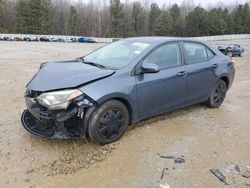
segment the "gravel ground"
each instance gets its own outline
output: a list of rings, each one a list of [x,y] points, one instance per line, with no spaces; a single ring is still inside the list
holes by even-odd
[[[217,109],[210,109],[203,105],[197,105],[146,120],[131,126],[123,138],[115,143],[103,146],[95,145],[82,140],[57,141],[38,138],[31,135],[22,128],[20,120],[21,113],[25,108],[23,96],[25,84],[34,76],[41,62],[62,59],[71,59],[82,55],[104,44],[50,43],[0,42],[0,107],[0,165],[0,187],[84,187],[88,188],[97,187],[139,187],[176,187],[225,187],[228,183],[230,187],[250,187],[250,140],[249,136],[250,130],[250,62],[250,40],[238,40],[236,41],[216,41],[211,43],[216,44],[238,43],[243,46],[246,52],[242,57],[235,57],[237,71],[234,83],[227,96],[223,105]],[[211,173],[209,169],[217,169],[226,177],[223,183]],[[178,161],[184,163],[175,163],[175,158],[184,160]]]

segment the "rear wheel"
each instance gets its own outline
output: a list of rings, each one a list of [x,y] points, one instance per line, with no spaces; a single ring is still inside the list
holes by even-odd
[[[219,80],[214,89],[207,102],[207,105],[212,108],[216,108],[220,106],[223,102],[225,98],[227,90],[227,87],[225,81],[221,80]]]
[[[227,51],[226,54],[227,56],[232,57],[233,57],[233,55],[232,51]]]
[[[115,141],[122,137],[125,132],[127,129],[129,122],[129,115],[127,107],[122,103],[119,101],[115,100],[111,100],[104,103],[99,107],[95,111],[92,115],[89,122],[88,131],[88,135],[91,140],[95,143],[102,144],[107,144]]]

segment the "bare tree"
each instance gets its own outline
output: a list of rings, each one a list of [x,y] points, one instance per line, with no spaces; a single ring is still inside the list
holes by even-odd
[[[209,19],[205,16],[207,23],[207,27],[215,29],[207,29],[199,30],[198,35],[194,27],[197,25],[204,25],[204,19],[194,19],[198,17],[194,13],[195,5],[194,0],[183,0],[180,5],[173,5],[167,1],[161,5],[154,3],[154,0],[73,0],[0,0],[0,32],[9,32],[45,34],[68,35],[88,36],[97,37],[119,37],[140,36],[160,34],[161,35],[184,36],[190,35],[194,36],[208,34],[214,34],[214,31],[219,34],[232,33],[248,33],[250,29],[250,9],[249,7],[250,1],[245,5],[241,5],[237,2],[232,4],[222,3],[218,3],[208,6],[205,10],[209,16]],[[216,14],[221,15],[220,20],[213,20],[215,21],[208,20],[216,18]],[[221,6],[220,10],[214,11],[215,6]],[[157,33],[153,32],[157,30]]]

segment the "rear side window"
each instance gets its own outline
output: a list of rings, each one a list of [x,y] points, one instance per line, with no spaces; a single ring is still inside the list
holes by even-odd
[[[185,41],[184,46],[186,57],[186,59],[188,64],[192,64],[197,63],[204,62],[213,58],[214,57],[214,53],[209,49],[205,46],[201,44],[198,43],[186,42]]]
[[[145,58],[144,63],[153,63],[158,65],[160,69],[163,69],[175,67],[181,65],[181,55],[179,45],[178,43],[168,43],[161,46],[156,49],[150,54]]]
[[[212,59],[215,55],[211,50],[207,48],[207,50],[206,48],[207,52],[208,60]]]

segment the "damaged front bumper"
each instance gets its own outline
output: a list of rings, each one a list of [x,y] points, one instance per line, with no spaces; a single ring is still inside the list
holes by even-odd
[[[66,110],[49,110],[38,103],[35,98],[27,97],[26,95],[25,99],[27,108],[23,113],[21,119],[23,125],[26,130],[33,134],[37,136],[49,138],[61,139],[78,138],[86,138],[86,132],[88,120],[91,114],[95,108],[94,104],[85,98],[79,98],[73,101],[70,105]]]

